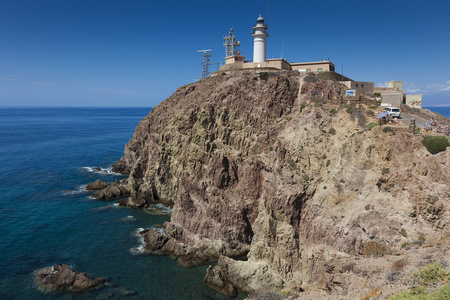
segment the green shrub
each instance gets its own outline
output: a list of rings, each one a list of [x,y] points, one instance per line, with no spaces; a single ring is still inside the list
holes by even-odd
[[[327,158],[326,154],[323,154],[322,159],[326,159]]]
[[[305,107],[306,105],[304,101],[302,104],[301,102],[300,108],[300,112],[302,112],[302,111]]]
[[[362,253],[367,256],[372,257],[381,257],[392,252],[389,246],[386,245],[382,243],[373,241],[370,241],[363,246]]]
[[[370,106],[367,108],[372,109],[377,109],[378,106]]]
[[[370,206],[371,208],[370,204],[367,204],[365,207],[366,212],[367,211],[370,210]]]
[[[288,159],[287,161],[289,165],[292,169],[297,169],[297,167],[295,163],[292,159]]]
[[[281,174],[281,169],[279,168],[277,168],[276,171],[278,174]]]
[[[287,121],[291,121],[292,119],[292,117],[287,117]]]
[[[314,107],[320,107],[320,103],[319,102],[315,102],[314,105]]]
[[[336,112],[336,110],[334,108],[329,111],[331,115],[332,114],[335,114]]]
[[[384,133],[393,132],[394,134],[394,132],[393,128],[392,128],[388,126],[386,127],[384,127],[383,130]]]
[[[353,110],[352,107],[347,107],[347,110],[346,108],[347,113],[352,113]]]
[[[305,181],[309,181],[310,178],[309,177],[306,173],[305,175],[304,173],[303,178]]]
[[[330,164],[330,160],[327,160],[326,165],[327,168]]]
[[[327,188],[327,186],[323,186],[323,189],[326,190]]]
[[[409,242],[405,242],[401,244],[401,248],[403,249],[410,245],[410,243]]]
[[[311,74],[310,74],[306,76],[305,75],[304,81],[307,82],[317,82],[318,80],[319,79],[315,76]]]
[[[443,268],[440,262],[436,262],[429,264],[420,269],[419,268],[419,273],[413,273],[414,277],[418,278],[418,283],[421,285],[426,285],[424,286],[432,285],[436,283],[450,279],[450,271]]]
[[[269,148],[270,151],[273,151],[273,147],[271,145]]]
[[[333,128],[332,127],[329,131],[329,134],[334,135],[336,134],[336,130]]]
[[[382,171],[382,175],[388,174],[390,171],[390,169],[388,168],[383,168]]]
[[[259,75],[260,80],[267,80],[269,76],[268,72],[264,72]]]
[[[402,237],[407,237],[407,234],[405,229],[403,228],[402,228],[399,233],[400,233],[400,235],[404,236]]]
[[[450,144],[447,138],[443,136],[426,136],[422,141],[422,143],[430,153],[435,154],[446,150],[446,147],[450,146]]]
[[[367,128],[370,132],[374,127],[378,125],[377,123],[370,123]]]
[[[227,74],[224,72],[221,73],[222,77],[223,76]]]
[[[376,97],[381,97],[381,93],[377,92],[375,92],[374,95]]]
[[[340,180],[341,183],[345,183],[345,181],[342,177]]]

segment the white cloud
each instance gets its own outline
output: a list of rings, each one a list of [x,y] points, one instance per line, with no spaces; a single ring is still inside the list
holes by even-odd
[[[16,80],[14,78],[2,77],[0,77],[0,80],[9,80],[7,81],[12,80]]]
[[[428,91],[429,89],[431,93],[435,93],[450,92],[450,80],[449,80],[444,84],[436,84],[438,83],[429,84],[427,87]]]
[[[31,84],[41,86],[55,86],[55,84],[47,82],[31,82]]]

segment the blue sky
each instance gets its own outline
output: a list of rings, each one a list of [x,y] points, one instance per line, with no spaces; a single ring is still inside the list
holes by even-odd
[[[213,49],[212,62],[224,61],[225,51],[221,41],[232,25],[241,45],[240,50],[247,59],[252,59],[253,43],[251,29],[260,13],[267,19],[267,0],[230,0],[226,1],[204,0],[184,1],[118,0],[0,0],[0,106],[154,106],[172,94],[179,86],[193,82],[201,76],[201,54],[196,50]],[[378,1],[356,0],[327,1],[271,0],[270,5],[269,33],[267,48],[268,59],[282,57],[295,62],[326,60],[330,55],[339,73],[343,65],[345,75],[355,80],[374,82],[376,86],[381,86],[392,80],[403,80],[406,93],[424,95],[423,106],[450,106],[450,0],[431,0],[427,1],[405,0]]]

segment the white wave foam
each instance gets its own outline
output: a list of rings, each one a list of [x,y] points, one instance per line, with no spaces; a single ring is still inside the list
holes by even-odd
[[[105,168],[93,167],[83,167],[81,168],[89,172],[94,173],[101,174],[116,175],[120,175],[122,174],[118,173],[112,171],[112,167]]]
[[[144,248],[146,244],[144,238],[140,233],[144,230],[146,230],[143,228],[138,228],[134,231],[133,236],[137,237],[139,242],[139,246],[131,248],[129,251],[131,252],[129,253],[136,255],[145,253],[145,252]]]
[[[115,203],[111,206],[116,207],[120,206],[119,205],[119,203]]]
[[[153,206],[156,208],[157,208],[157,209],[168,213],[172,213],[173,211],[174,210],[169,207],[165,206],[162,204],[157,204]]]
[[[86,193],[87,192],[86,187],[86,185],[81,185],[75,188],[77,189],[74,190],[70,190],[64,191],[64,195],[70,195]]]

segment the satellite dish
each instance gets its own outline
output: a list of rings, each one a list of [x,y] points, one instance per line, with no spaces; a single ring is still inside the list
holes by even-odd
[[[240,50],[236,50],[236,55],[240,55],[241,51]]]
[[[236,46],[240,46],[241,42],[240,41],[236,41],[235,47]]]

